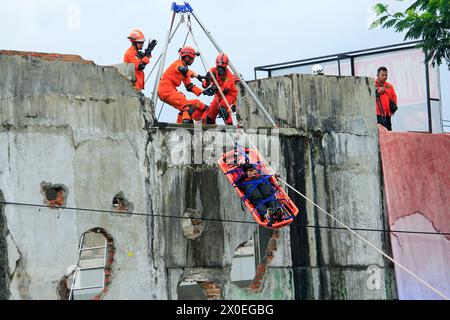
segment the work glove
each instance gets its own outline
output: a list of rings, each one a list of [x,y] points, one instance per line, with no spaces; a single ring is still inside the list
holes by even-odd
[[[146,66],[146,64],[145,63],[141,63],[139,64],[137,69],[140,71],[144,70]]]
[[[206,77],[202,76],[203,75],[198,74],[196,78],[201,82],[206,81]]]
[[[205,77],[204,80],[202,82],[202,86],[203,88],[207,88],[210,84],[210,83]]]
[[[145,53],[145,52],[138,51],[137,54],[137,58],[140,59],[144,58],[146,56]]]
[[[188,112],[189,116],[193,117],[192,116],[195,111],[196,109],[197,108],[193,105],[188,105],[184,107],[183,110],[187,112]]]
[[[212,85],[208,88],[204,90],[203,89],[203,94],[209,96],[213,96],[215,93],[217,89],[216,87]]]
[[[151,42],[149,42],[147,49],[145,50],[145,54],[148,58],[149,57],[151,56],[151,53],[154,48],[157,44],[157,42],[154,38]]]

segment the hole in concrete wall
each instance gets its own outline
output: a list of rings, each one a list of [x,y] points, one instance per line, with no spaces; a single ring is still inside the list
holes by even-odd
[[[273,254],[277,249],[277,241],[279,237],[279,232],[261,227],[255,231],[255,233],[252,238],[246,242],[238,246],[232,259],[232,265],[230,277],[232,282],[239,287],[246,288],[255,292],[259,291],[262,287],[265,276],[267,266],[273,258]]]
[[[114,242],[112,237],[102,228],[94,228],[84,233],[81,237],[78,249],[79,259],[77,265],[68,267],[65,275],[61,280],[57,289],[59,295],[61,299],[85,300],[93,300],[101,299],[108,289],[112,275],[112,266],[114,255]]]
[[[178,299],[181,300],[206,300],[206,296],[203,289],[199,284],[197,281],[191,280],[185,280],[181,282],[180,282],[177,287],[177,291]]]
[[[73,278],[74,274],[77,269],[77,265],[72,265],[67,268],[65,274],[61,279],[58,284],[57,289],[57,296],[62,300],[68,300],[70,296],[70,290],[72,287]]]
[[[274,234],[273,230],[269,229],[259,226],[257,230],[255,232],[255,236],[257,240],[255,243],[256,263],[257,264],[259,264],[265,259],[268,252],[268,248],[270,241]]]
[[[231,276],[231,281],[239,287],[244,288],[248,286],[252,281],[255,277],[256,273],[256,260],[254,238],[253,236],[251,239],[239,245],[235,251],[232,260]]]
[[[204,230],[205,226],[204,221],[199,218],[201,218],[201,214],[199,210],[195,209],[187,208],[183,215],[182,223],[182,227],[183,233],[185,237],[192,240],[197,238],[201,236]]]
[[[68,193],[68,188],[61,184],[53,184],[46,182],[42,182],[41,185],[41,193],[43,194],[44,198],[44,204],[46,204],[53,208],[60,206],[65,206]]]
[[[112,210],[119,212],[128,213],[133,212],[134,208],[134,205],[129,201],[128,200],[125,195],[122,191],[120,191],[113,197],[112,204]]]
[[[6,239],[7,231],[6,218],[4,208],[4,204],[0,203],[0,300],[5,300],[9,298],[9,277],[7,247],[7,243]],[[2,191],[0,189],[0,201],[5,201]]]
[[[223,299],[222,294],[222,287],[220,277],[210,270],[208,271],[204,269],[189,269],[191,270],[186,270],[180,278],[177,287],[177,295],[179,300],[218,300]]]

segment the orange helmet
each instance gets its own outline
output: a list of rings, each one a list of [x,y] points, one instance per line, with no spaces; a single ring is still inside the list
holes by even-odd
[[[130,34],[127,38],[132,42],[145,42],[145,37],[143,33],[139,30],[137,29],[133,29]]]
[[[216,61],[216,66],[228,67],[229,59],[227,55],[223,53],[221,53],[217,56]]]
[[[194,59],[196,55],[199,55],[194,48],[193,48],[189,46],[185,46],[179,50],[179,53],[180,57],[188,56],[193,59]]]

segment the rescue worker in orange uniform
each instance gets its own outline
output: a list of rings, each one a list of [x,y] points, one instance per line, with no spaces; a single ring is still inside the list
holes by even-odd
[[[135,90],[143,90],[145,82],[144,74],[144,70],[146,66],[150,61],[151,56],[151,52],[157,44],[156,40],[152,40],[149,44],[146,50],[143,52],[140,51],[143,47],[145,40],[144,34],[139,30],[135,29],[130,34],[128,38],[131,42],[131,46],[126,52],[124,56],[124,63],[132,63],[135,65],[135,69],[136,81],[134,86]]]
[[[392,131],[392,127],[391,118],[392,114],[390,106],[391,105],[391,101],[397,105],[397,96],[395,92],[394,88],[392,84],[386,81],[388,77],[388,71],[386,67],[380,66],[377,71],[377,78],[375,79],[376,93],[376,106],[377,122],[385,127],[390,131]]]
[[[180,111],[177,118],[177,123],[193,123],[193,120],[198,121],[202,119],[203,114],[207,109],[204,103],[197,99],[188,100],[184,94],[176,89],[181,85],[181,81],[185,86],[187,91],[194,93],[197,97],[203,94],[211,96],[215,93],[209,89],[203,90],[196,86],[191,82],[191,78],[197,78],[200,82],[204,78],[191,70],[189,70],[189,66],[194,62],[195,58],[198,54],[195,49],[189,46],[185,46],[179,50],[180,59],[173,62],[164,72],[160,80],[158,88],[158,97],[164,102],[174,107]]]
[[[203,87],[205,88],[211,85],[211,87],[216,89],[216,93],[207,113],[203,120],[203,124],[215,124],[218,113],[222,117],[226,125],[233,125],[232,112],[236,111],[235,107],[238,93],[235,83],[237,79],[235,77],[228,68],[229,59],[227,55],[221,52],[216,59],[216,67],[214,67],[208,72],[203,81]],[[216,86],[211,74],[213,74],[219,85],[230,107],[228,107],[222,96]]]

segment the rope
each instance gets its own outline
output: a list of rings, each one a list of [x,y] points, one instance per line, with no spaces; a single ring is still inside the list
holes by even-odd
[[[171,39],[177,30],[179,26],[184,20],[184,16],[182,16],[182,18],[179,22],[177,26],[172,35]],[[159,112],[157,119],[158,122],[159,120],[159,119],[165,105],[165,103],[164,101]],[[184,47],[187,41],[187,39],[189,35],[189,33],[187,33],[185,39],[183,43],[183,47]],[[158,59],[158,60],[151,71],[152,73],[156,65],[161,57],[161,54],[159,58]],[[170,39],[169,41],[170,44]],[[148,77],[147,78],[148,80]]]
[[[210,74],[213,81],[219,92],[229,111],[231,112],[231,107],[226,98],[225,95],[222,90],[213,72],[210,72],[211,69],[208,67],[208,63],[204,59],[199,46],[193,34],[190,22],[190,15],[188,15],[188,21],[186,25],[188,29],[188,33],[190,34],[193,41],[197,49],[200,54],[200,58],[203,66],[205,70],[205,72]]]
[[[157,121],[159,121],[159,119],[165,105],[165,103],[164,101],[161,107],[160,111],[157,118]],[[185,46],[189,33],[187,33],[186,36],[185,41],[184,39],[183,47]],[[176,31],[175,29],[174,33]],[[181,20],[180,23],[182,22]],[[182,20],[184,20],[183,18]]]
[[[446,300],[450,300],[446,295],[431,285],[423,279],[394,259],[385,253],[374,245],[369,241],[360,235],[341,221],[316,204],[316,203],[304,195],[299,191],[282,179],[278,177],[278,180],[285,184],[289,188],[295,192],[300,195],[306,200],[318,208],[318,209],[326,214],[339,224],[343,226],[347,230],[362,240],[379,253],[412,276],[416,280],[421,283],[441,297]],[[231,108],[222,91],[215,76],[210,72],[212,78],[226,104],[228,108],[232,109]],[[191,37],[200,53],[200,49],[198,45],[192,32],[192,28],[188,25],[186,25],[191,36]],[[208,72],[209,69],[201,54],[200,55],[201,60],[206,72]],[[244,135],[248,135],[238,126],[236,134],[241,131]],[[190,17],[188,13],[189,24],[190,24]],[[276,124],[274,124],[274,128],[277,128]],[[239,125],[238,121],[235,122]],[[251,143],[250,139],[249,141],[250,145]]]
[[[415,279],[427,287],[441,297],[446,300],[450,300],[446,295],[431,285],[423,279],[394,259],[385,253],[380,249],[374,245],[369,241],[360,235],[345,224],[322,208],[313,201],[307,197],[297,190],[292,186],[282,179],[278,179],[288,187],[301,196],[306,200],[312,204],[331,218],[346,229],[359,238],[379,253],[392,262],[412,276]]]
[[[322,211],[353,234],[362,240],[379,253],[405,271],[418,281],[443,298],[447,300],[450,300],[446,295],[431,285],[423,279],[394,259],[385,253],[374,245],[369,241],[360,235],[349,227],[344,223],[323,209],[311,200],[285,181],[279,177],[279,180],[292,190],[300,195],[304,198]],[[222,97],[226,101],[227,107],[231,108],[225,98],[221,89],[217,81],[212,73],[210,73]],[[189,31],[194,42],[198,50],[200,51],[199,47],[194,38],[191,27]],[[203,59],[201,54],[200,56],[202,62],[206,70],[206,64]]]
[[[160,53],[160,54],[152,69],[151,70],[144,83],[146,83],[149,78],[158,64],[162,56],[162,53]],[[178,29],[182,22],[181,20],[180,20],[177,25],[175,29],[169,39],[169,44]]]
[[[179,219],[192,219],[188,217],[173,216],[158,214],[149,214],[137,212],[123,212],[111,210],[84,208],[61,206],[56,206],[53,208],[48,205],[36,204],[17,202],[0,201],[0,204],[8,205],[23,206],[42,208],[47,208],[77,211],[81,211],[99,213],[120,213],[138,216],[146,216]],[[450,236],[450,233],[428,232],[422,231],[394,230],[364,228],[363,228],[351,228],[354,230],[369,232],[394,233],[416,234],[431,235]],[[338,227],[333,227],[317,225],[308,225],[293,223],[289,225],[298,228],[309,228],[331,230],[347,230],[346,228]],[[199,220],[218,222],[223,222],[247,224],[252,224],[256,225],[257,223],[252,221],[220,219],[199,217],[194,219]]]

